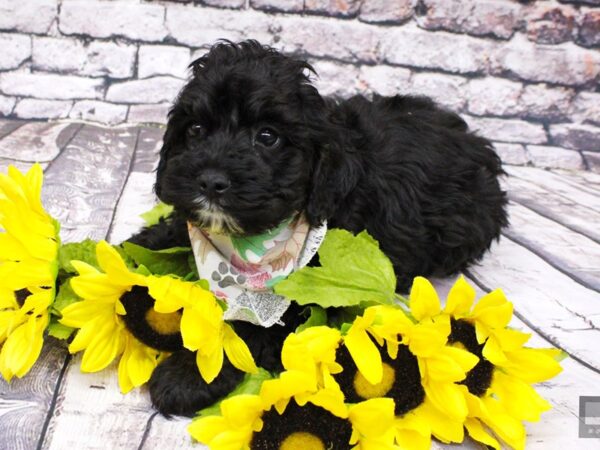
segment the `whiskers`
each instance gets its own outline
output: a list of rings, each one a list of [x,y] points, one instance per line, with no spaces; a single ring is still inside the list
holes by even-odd
[[[219,206],[209,201],[205,196],[199,196],[194,202],[197,208],[194,212],[196,219],[193,223],[200,228],[206,229],[213,233],[237,235],[243,234],[243,230],[234,218],[228,214]]]

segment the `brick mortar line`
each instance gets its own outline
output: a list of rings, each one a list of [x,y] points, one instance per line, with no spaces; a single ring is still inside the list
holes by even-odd
[[[574,89],[578,92],[596,92],[597,84],[593,79],[585,83],[572,84],[560,83],[549,81],[539,81],[521,78],[517,75],[512,74],[510,70],[501,68],[499,72],[492,71],[489,67],[479,70],[465,72],[451,71],[440,68],[430,68],[414,65],[395,63],[379,58],[375,61],[356,60],[352,61],[332,56],[319,56],[300,50],[289,52],[288,54],[321,61],[327,61],[359,67],[363,66],[380,67],[393,67],[406,68],[416,72],[424,72],[437,73],[471,79],[490,77],[498,78],[523,83],[524,85],[545,84],[550,87],[569,88]],[[24,65],[31,64],[30,73],[51,74],[66,74],[91,79],[109,78],[118,82],[137,79],[135,75],[131,77],[116,78],[109,75],[87,75],[76,72],[68,71],[63,72],[57,71],[50,72],[37,69],[33,63],[33,41],[32,39],[31,55],[16,68],[1,69],[0,74],[19,71]],[[170,46],[189,50],[193,52],[200,51],[202,47],[189,46],[178,42],[152,42],[137,40],[126,40],[128,45],[135,48],[137,54],[141,46]],[[90,42],[112,43],[116,44],[123,43],[123,39],[119,37],[103,38],[95,38],[89,35],[80,34],[60,35],[68,39],[82,40],[86,48]],[[61,39],[53,36],[44,36],[48,38]],[[18,35],[30,36],[26,33],[18,33]],[[135,64],[140,64],[138,59]]]
[[[418,15],[414,13],[403,21],[389,23],[383,22],[368,22],[359,20],[359,15],[352,17],[340,15],[332,15],[309,12],[305,14],[303,13],[306,9],[306,1],[304,3],[303,12],[286,11],[265,10],[256,8],[231,8],[221,7],[199,3],[182,4],[174,2],[166,2],[162,1],[157,3],[141,3],[138,5],[152,5],[161,6],[164,11],[163,23],[166,27],[166,18],[168,9],[178,8],[203,9],[218,11],[237,11],[243,14],[244,12],[251,11],[268,16],[280,16],[295,17],[300,16],[309,19],[313,17],[320,18],[328,18],[348,23],[353,21],[360,25],[384,29],[392,27],[398,28],[409,22],[414,22],[417,28],[425,32],[445,32],[461,36],[471,37],[475,39],[492,40],[499,42],[508,42],[513,39],[516,34],[524,34],[521,26],[516,26],[513,30],[512,34],[507,38],[497,37],[493,32],[480,34],[469,33],[468,31],[458,31],[450,28],[438,27],[432,27],[428,28],[420,25],[416,18]],[[543,45],[554,46],[563,44],[569,42],[584,50],[593,50],[599,46],[583,46],[573,39],[567,41],[555,44],[545,44],[534,41],[529,41],[536,45]],[[168,35],[164,37],[161,41],[149,41],[137,39],[132,39],[125,36],[114,35],[107,39],[120,38],[133,42],[164,42]],[[56,17],[57,23],[57,29],[60,34],[64,36],[76,36],[81,34],[75,33],[66,33],[61,30],[60,25],[60,10]],[[28,33],[42,36],[46,36],[51,26],[44,34],[36,33]],[[15,28],[7,29],[7,32],[20,32]]]

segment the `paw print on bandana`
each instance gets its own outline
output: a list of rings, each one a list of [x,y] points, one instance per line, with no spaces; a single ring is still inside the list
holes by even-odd
[[[246,277],[238,272],[234,267],[228,265],[223,262],[221,262],[218,267],[218,271],[214,271],[211,276],[212,280],[217,281],[219,288],[226,288],[233,285],[239,285],[245,283]]]

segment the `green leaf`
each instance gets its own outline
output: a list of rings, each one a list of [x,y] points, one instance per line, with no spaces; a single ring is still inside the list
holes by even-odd
[[[300,332],[308,328],[327,324],[327,314],[326,310],[319,306],[309,306],[310,312],[308,319],[302,324],[296,328],[296,332]]]
[[[204,279],[199,279],[197,282],[198,285],[203,289],[209,291],[210,289],[210,285],[208,280]]]
[[[314,303],[324,307],[339,307],[355,305],[382,304],[393,304],[396,285],[396,279],[391,261],[381,251],[377,242],[365,230],[355,236],[346,230],[333,229],[328,232],[319,251],[320,267],[305,267],[293,273],[285,280],[278,283],[274,289],[276,293],[294,300],[302,305]]]
[[[134,260],[136,264],[145,266],[152,274],[159,275],[166,275],[171,274],[183,277],[187,276],[194,269],[189,266],[188,260],[192,248],[182,247],[178,247],[162,250],[150,250],[132,243],[124,242],[122,247],[126,254]]]
[[[71,260],[77,260],[82,261],[95,267],[99,268],[96,256],[96,246],[97,242],[89,239],[87,239],[81,242],[65,244],[59,247],[58,254],[59,269],[68,273],[76,274],[77,272],[71,263]]]
[[[336,308],[333,312],[329,312],[328,321],[328,326],[339,329],[345,334],[356,318],[364,314],[364,307],[358,306],[353,306],[341,308]]]
[[[125,251],[121,245],[113,245],[113,247],[119,254],[125,263],[127,267],[135,271],[137,265],[133,258],[128,254]]]
[[[52,310],[60,315],[60,313],[63,309],[71,304],[82,300],[73,290],[70,283],[71,277],[60,284],[58,293],[54,301],[52,306]]]
[[[155,225],[159,223],[160,219],[168,217],[172,212],[174,208],[170,205],[168,205],[162,202],[160,202],[150,210],[140,215],[141,218],[144,219],[146,226],[149,227]]]
[[[198,417],[203,416],[209,416],[220,415],[220,406],[222,401],[228,398],[238,395],[245,395],[243,394],[253,395],[258,394],[263,382],[273,378],[272,374],[262,368],[259,368],[257,373],[253,374],[246,374],[241,383],[225,397],[214,404],[201,410],[197,414]]]
[[[64,340],[68,339],[75,330],[75,329],[64,325],[58,322],[56,317],[53,317],[48,327],[48,334],[58,339]]]

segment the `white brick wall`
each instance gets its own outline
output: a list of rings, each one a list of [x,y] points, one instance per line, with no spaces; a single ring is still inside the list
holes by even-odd
[[[498,152],[507,163],[600,170],[600,0],[543,0],[524,2],[509,0],[208,0],[199,1],[139,0],[0,0],[0,116],[31,118],[73,118],[113,124],[125,122],[165,122],[168,109],[188,75],[187,65],[206,50],[202,47],[224,37],[235,41],[250,38],[308,59],[320,73],[315,83],[323,94],[344,97],[375,92],[385,95],[414,93],[434,97],[440,104],[461,114],[479,132],[495,141]]]

